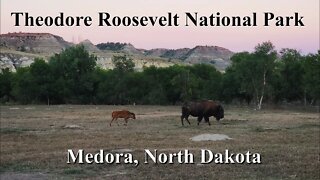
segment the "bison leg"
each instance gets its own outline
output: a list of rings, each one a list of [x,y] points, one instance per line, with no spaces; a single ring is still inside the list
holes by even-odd
[[[188,117],[186,117],[186,119],[189,124],[190,125],[191,125],[189,119],[188,121]]]
[[[188,119],[189,115],[182,115],[181,118],[181,122],[183,127],[184,125],[183,119],[187,119],[186,120],[189,124],[190,126],[190,123]]]
[[[205,121],[207,122],[209,126],[211,125],[209,121],[209,117],[204,117]]]
[[[204,117],[200,116],[198,118],[198,126],[200,122],[201,122],[203,118]]]

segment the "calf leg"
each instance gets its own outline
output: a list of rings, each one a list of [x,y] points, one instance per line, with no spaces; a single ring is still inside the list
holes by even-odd
[[[112,119],[109,125],[111,126],[112,123],[115,118],[112,118]]]
[[[123,119],[125,120],[125,126],[127,126],[128,118]]]
[[[118,118],[115,118],[115,122],[116,121],[118,126],[119,126],[119,122],[118,121],[117,122]]]

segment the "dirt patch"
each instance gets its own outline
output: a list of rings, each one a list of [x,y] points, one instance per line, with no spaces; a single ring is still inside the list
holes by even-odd
[[[84,128],[78,125],[72,124],[68,124],[70,125],[66,125],[61,128],[66,129],[82,129]]]
[[[231,139],[233,139],[228,136],[223,134],[202,134],[200,135],[195,136],[191,138],[189,138],[193,141],[218,141]]]

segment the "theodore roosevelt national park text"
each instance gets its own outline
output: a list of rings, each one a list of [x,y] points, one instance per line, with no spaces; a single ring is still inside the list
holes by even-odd
[[[221,27],[230,26],[240,27],[242,26],[246,27],[263,26],[278,26],[282,27],[295,26],[305,26],[303,19],[304,17],[297,12],[284,16],[280,16],[271,12],[264,12],[259,14],[256,12],[243,16],[234,15],[230,16],[224,15],[223,13],[217,12],[210,14],[202,14],[198,12],[186,12],[183,14],[183,18],[176,13],[169,12],[163,15],[159,16],[145,15],[147,16],[120,16],[105,12],[97,12],[97,26],[115,27],[126,26],[140,27],[151,26],[169,27],[174,26],[193,26],[206,27],[223,26]],[[63,12],[58,13],[56,16],[43,16],[33,15],[27,12],[11,12],[11,16],[14,20],[14,26],[62,26],[60,27],[69,26],[92,26],[94,19],[90,16],[72,16],[68,15]],[[258,19],[264,19],[259,24]]]

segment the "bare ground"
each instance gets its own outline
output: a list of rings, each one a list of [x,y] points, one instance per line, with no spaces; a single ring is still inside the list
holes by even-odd
[[[258,111],[242,108],[225,108],[225,120],[218,122],[211,118],[212,127],[204,123],[197,127],[195,118],[190,118],[192,125],[181,126],[180,117],[180,106],[84,106],[62,105],[60,106],[1,106],[1,112],[0,179],[83,179],[195,179],[320,179],[319,171],[320,167],[320,124],[319,113],[311,112],[284,110],[266,110]],[[108,152],[113,152],[123,149],[131,150],[134,157],[138,159],[141,164],[137,167],[127,164],[67,164],[67,149],[83,149],[87,152],[98,152],[101,148]],[[200,149],[209,149],[215,152],[223,152],[227,149],[235,153],[244,153],[248,151],[260,153],[262,158],[262,164],[218,164],[212,163],[198,166]],[[196,163],[192,164],[144,164],[144,149],[157,149],[161,152],[176,152],[187,149],[194,153]],[[136,113],[137,120],[129,120],[128,126],[123,126],[123,120],[119,120],[120,127],[116,123],[109,127],[111,112],[120,109],[127,109]],[[227,134],[231,139],[224,141],[208,141],[194,142],[189,138],[202,134]]]

